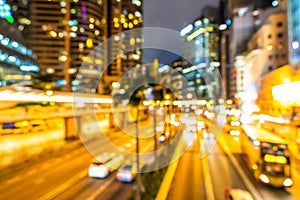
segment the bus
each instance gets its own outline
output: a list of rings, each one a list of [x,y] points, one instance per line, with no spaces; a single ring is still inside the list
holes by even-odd
[[[253,172],[255,178],[262,183],[276,187],[289,187],[293,185],[291,174],[290,153],[288,147],[288,142],[285,140],[269,132],[247,125],[242,125],[243,131],[241,135],[241,140],[242,150],[244,154],[246,162],[248,166]]]

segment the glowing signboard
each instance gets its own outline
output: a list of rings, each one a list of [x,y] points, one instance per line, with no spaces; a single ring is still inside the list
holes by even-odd
[[[5,18],[9,23],[13,23],[14,21],[14,19],[12,15],[11,6],[5,2],[7,1],[5,0],[0,0],[0,18]]]

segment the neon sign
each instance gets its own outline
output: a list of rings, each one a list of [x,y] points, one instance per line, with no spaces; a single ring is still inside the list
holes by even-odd
[[[0,18],[5,18],[9,23],[13,23],[14,21],[14,19],[12,15],[11,6],[5,2],[7,1],[5,0],[0,0]]]

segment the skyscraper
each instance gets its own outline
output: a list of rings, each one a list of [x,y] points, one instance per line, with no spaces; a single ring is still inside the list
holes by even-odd
[[[192,23],[182,29],[180,33],[182,37],[183,45],[183,51],[184,57],[188,59],[190,63],[186,62],[188,61],[183,62],[183,66],[182,73],[189,83],[189,88],[186,89],[189,91],[195,91],[198,97],[209,99],[216,96],[219,92],[217,88],[219,88],[220,84],[217,76],[220,64],[219,59],[219,33],[218,18],[213,14],[217,13],[216,8],[210,7],[205,7],[202,12],[202,15]],[[208,92],[214,92],[211,94]]]
[[[299,2],[291,0],[289,0],[288,12],[288,16],[289,36],[290,63],[294,68],[295,69],[300,69],[300,25],[299,20],[300,6]]]
[[[222,52],[221,67],[223,71],[222,75],[226,77],[226,81],[225,86],[228,99],[233,99],[237,98],[236,94],[237,90],[237,82],[235,74],[236,71],[234,67],[235,57],[247,51],[247,42],[254,32],[260,28],[260,27],[272,12],[272,10],[266,8],[272,7],[273,0],[267,0],[263,1],[257,0],[221,0],[221,11],[222,15],[221,23],[227,27],[223,31],[221,36],[222,46]]]
[[[103,64],[103,52],[96,51],[91,55],[87,56],[97,45],[103,41],[104,31],[106,24],[103,7],[103,2],[99,0],[80,1],[76,0],[71,1],[61,0],[50,0],[46,1],[32,0],[17,1],[13,0],[13,8],[16,12],[20,30],[22,30],[28,44],[38,56],[37,60],[41,68],[41,75],[45,77],[48,81],[54,81],[57,85],[66,86],[63,88],[69,91],[94,92],[97,88],[91,88],[90,84],[97,82],[98,77],[97,66]],[[81,74],[89,79],[81,79],[78,77],[75,81],[78,70],[83,62],[87,63],[90,68],[81,70]]]
[[[11,6],[8,2],[2,0],[0,3],[0,86],[4,86],[22,82],[27,81],[33,81],[33,78],[36,74],[40,70],[36,62],[35,57],[31,49],[26,46],[24,38],[22,38],[21,32],[17,28],[16,21],[13,17]]]
[[[107,7],[106,5],[107,13],[107,37],[110,41],[107,46],[108,66],[104,76],[104,88],[106,88],[106,91],[110,91],[113,82],[118,82],[123,73],[135,67],[139,67],[141,65],[142,55],[141,47],[143,41],[141,37],[141,30],[128,31],[135,28],[142,28],[143,23],[142,0],[117,0],[115,1],[107,1]],[[135,50],[131,52],[124,52],[129,48]],[[130,76],[130,73],[126,74]]]
[[[54,81],[57,85],[68,86],[63,88],[68,90],[84,92],[95,92],[98,88],[100,93],[105,93],[110,94],[112,82],[118,81],[124,72],[131,68],[135,67],[141,63],[141,52],[140,48],[142,43],[141,32],[137,31],[132,33],[122,34],[123,31],[142,27],[142,0],[118,0],[114,1],[104,0],[69,0],[50,0],[46,1],[32,0],[22,0],[24,1],[11,0],[14,4],[13,9],[16,11],[19,25],[19,29],[23,31],[24,35],[27,39],[28,44],[38,56],[38,62],[41,67],[41,74],[48,81]],[[104,41],[110,38],[111,42],[101,48],[95,48]],[[123,51],[130,45],[136,49],[134,52],[127,53]],[[106,69],[106,64],[108,67],[102,80],[99,76],[99,71]],[[81,67],[83,62],[85,67]],[[99,88],[94,86],[99,84]],[[79,68],[80,72],[78,76]]]

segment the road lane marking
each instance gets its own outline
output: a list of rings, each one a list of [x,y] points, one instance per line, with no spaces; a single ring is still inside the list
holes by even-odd
[[[201,159],[203,160],[201,161],[202,165],[204,181],[205,190],[207,199],[212,200],[216,199],[215,198],[213,190],[212,178],[211,176],[208,162],[207,157]]]
[[[38,199],[41,200],[48,200],[53,199],[60,194],[69,188],[73,185],[75,184],[87,176],[87,170],[85,170],[76,175],[71,178],[54,189],[47,193]]]
[[[39,179],[35,181],[35,184],[39,184],[45,181],[45,178],[40,178],[42,179]]]
[[[45,163],[43,166],[43,168],[46,168],[50,166],[50,163]]]
[[[166,200],[168,196],[170,190],[178,165],[178,163],[180,159],[176,159],[174,160],[175,157],[176,156],[180,155],[184,146],[182,142],[180,142],[177,145],[173,155],[172,158],[173,160],[175,161],[170,164],[169,165],[166,172],[164,177],[161,183],[155,199],[156,200]],[[181,139],[180,141],[182,141]]]
[[[10,179],[6,181],[7,184],[11,184],[19,180],[20,178],[20,176],[16,176],[16,177]]]
[[[254,197],[255,200],[263,200],[262,196],[261,196],[257,190],[251,182],[248,177],[245,173],[241,168],[237,161],[232,154],[229,149],[227,145],[225,144],[224,139],[223,137],[219,139],[219,143],[222,148],[228,156],[234,167],[235,168],[242,179],[247,188]]]
[[[36,171],[37,173],[37,169],[33,169],[29,171],[28,170],[27,175],[29,175],[29,176],[35,173]]]
[[[95,200],[102,192],[103,194],[103,191],[107,189],[113,182],[114,180],[115,182],[115,177],[112,177],[104,183],[97,191],[90,196],[85,199],[88,200]]]

